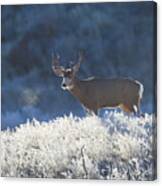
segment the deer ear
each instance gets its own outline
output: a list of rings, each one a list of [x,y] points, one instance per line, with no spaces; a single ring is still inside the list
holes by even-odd
[[[55,66],[57,67],[53,66],[52,67],[52,68],[56,76],[57,75],[59,77],[63,77],[64,75],[64,71],[65,71],[64,67],[60,66]]]
[[[74,73],[77,73],[80,67],[80,62],[79,62],[72,67]]]

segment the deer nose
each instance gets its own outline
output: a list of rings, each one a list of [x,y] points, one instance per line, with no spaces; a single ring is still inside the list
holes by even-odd
[[[63,82],[62,87],[66,87],[66,84],[64,83]]]

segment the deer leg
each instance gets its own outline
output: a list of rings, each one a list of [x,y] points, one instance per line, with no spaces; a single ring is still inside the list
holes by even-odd
[[[87,108],[83,106],[85,111],[86,116],[90,116],[94,115],[94,111]]]
[[[96,109],[92,111],[95,113],[93,114],[98,115],[98,109]]]
[[[92,111],[88,109],[87,110],[87,115],[89,116],[93,116],[94,115],[93,111]]]
[[[127,107],[127,112],[135,114],[133,115],[139,117],[141,116],[141,114],[139,104],[132,104],[128,106]]]
[[[131,116],[136,115],[136,109],[137,111],[136,106],[128,104],[123,104],[121,107],[124,112],[126,116],[130,117]]]
[[[130,107],[125,104],[123,104],[120,106],[124,112],[129,113],[131,112],[130,108],[128,108]]]
[[[141,99],[139,97],[137,105],[137,111],[138,109],[137,114],[137,116],[140,117],[144,117],[144,114],[141,112],[140,107],[140,103]]]
[[[137,105],[133,105],[133,113],[137,116],[139,117],[141,114],[140,108],[138,104]]]
[[[140,98],[138,97],[130,104],[130,108],[131,112],[133,112],[135,116],[141,117],[139,116],[141,116],[140,105]]]

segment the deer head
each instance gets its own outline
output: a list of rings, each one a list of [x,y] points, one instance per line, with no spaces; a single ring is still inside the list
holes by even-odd
[[[63,66],[60,66],[60,56],[56,54],[54,56],[53,54],[52,64],[52,68],[55,74],[58,76],[63,78],[62,83],[61,85],[62,89],[67,90],[71,90],[73,87],[74,86],[74,82],[76,74],[78,71],[83,60],[83,56],[81,52],[79,54],[78,62],[74,65],[68,68],[64,68]]]

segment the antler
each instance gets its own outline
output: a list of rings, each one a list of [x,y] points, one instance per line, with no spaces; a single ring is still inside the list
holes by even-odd
[[[81,50],[79,53],[78,61],[73,67],[74,73],[75,73],[79,70],[80,66],[83,61],[83,52]]]
[[[60,57],[58,54],[52,53],[52,66],[58,67],[59,65],[60,67],[60,61],[59,63]]]
[[[79,63],[81,64],[83,61],[83,51],[79,51],[79,55],[78,62]]]
[[[65,67],[60,66],[60,56],[57,54],[52,53],[52,68],[54,72],[57,76],[63,76],[63,73],[65,69],[63,68]]]

